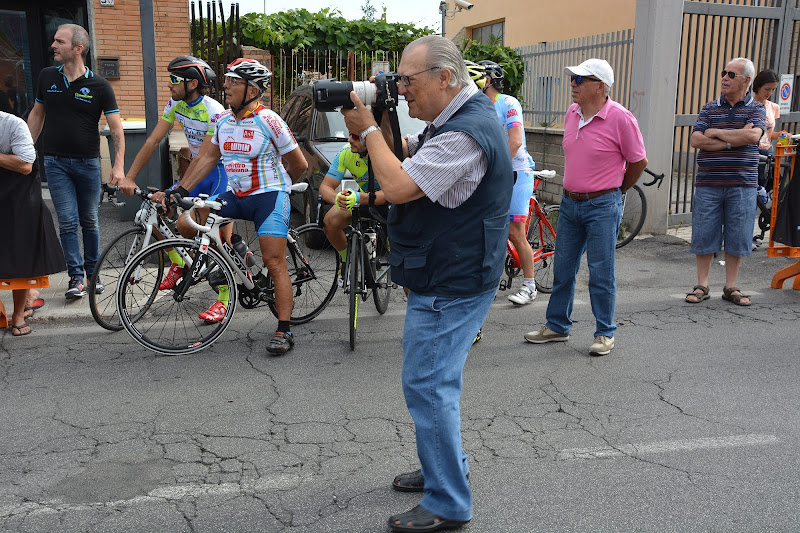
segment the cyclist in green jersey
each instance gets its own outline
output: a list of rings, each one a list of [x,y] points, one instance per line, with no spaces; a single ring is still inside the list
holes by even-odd
[[[351,221],[351,210],[356,204],[365,205],[369,203],[369,196],[367,190],[368,170],[368,155],[366,147],[361,143],[358,135],[351,132],[349,136],[349,144],[345,145],[334,159],[319,189],[319,193],[326,202],[334,206],[324,217],[324,230],[330,242],[340,254],[343,260],[346,260],[347,242],[344,229]],[[359,186],[359,190],[347,189],[337,194],[336,191],[348,170]],[[385,205],[386,201],[378,183],[376,179],[375,205]]]

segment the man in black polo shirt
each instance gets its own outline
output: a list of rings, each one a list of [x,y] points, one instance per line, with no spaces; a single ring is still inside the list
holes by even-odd
[[[113,90],[108,82],[85,67],[85,59],[89,49],[89,36],[85,29],[75,24],[64,24],[57,29],[52,46],[55,60],[63,64],[58,67],[49,67],[42,70],[38,79],[36,101],[27,121],[34,141],[42,134],[41,153],[43,154],[47,180],[58,218],[61,242],[70,277],[69,287],[65,295],[67,299],[77,299],[85,294],[84,274],[90,279],[99,255],[98,205],[101,193],[101,183],[98,124],[101,113],[105,114],[110,129],[115,155],[110,181],[115,186],[124,181],[124,138],[123,129]],[[82,257],[78,235],[79,224],[82,230],[85,257]],[[99,279],[95,290],[102,293],[103,285]]]

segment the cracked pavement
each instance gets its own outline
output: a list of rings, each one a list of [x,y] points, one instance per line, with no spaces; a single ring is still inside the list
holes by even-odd
[[[356,351],[348,351],[345,298],[338,294],[330,308],[310,324],[294,327],[298,345],[286,357],[268,357],[263,349],[275,323],[266,308],[238,312],[229,330],[208,350],[187,356],[161,357],[140,348],[124,332],[109,333],[85,320],[34,324],[34,334],[23,338],[0,336],[0,530],[31,532],[228,532],[385,532],[387,516],[415,506],[420,496],[391,491],[388,484],[397,473],[417,468],[413,429],[400,386],[403,291],[396,290],[386,315],[379,317],[369,301],[362,306]],[[800,294],[790,288],[770,289],[771,274],[788,263],[757,250],[743,265],[739,285],[754,298],[750,309],[721,301],[722,267],[714,263],[711,300],[696,305],[684,304],[682,295],[694,285],[694,259],[683,242],[655,237],[635,241],[618,253],[617,346],[609,356],[594,359],[587,354],[594,327],[588,298],[585,262],[579,277],[571,341],[544,345],[525,344],[521,335],[543,323],[548,295],[541,294],[532,305],[515,309],[500,292],[467,363],[462,408],[464,447],[469,456],[476,515],[464,532],[593,531],[716,531],[795,530],[800,522],[800,394],[797,388]]]

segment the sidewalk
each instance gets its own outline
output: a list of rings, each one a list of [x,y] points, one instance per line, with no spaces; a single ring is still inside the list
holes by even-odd
[[[49,276],[50,287],[37,289],[45,301],[45,305],[36,311],[33,317],[27,320],[32,324],[56,320],[69,320],[82,319],[93,320],[89,306],[89,299],[88,294],[77,300],[66,300],[64,295],[69,281],[69,275],[65,272]],[[0,296],[9,314],[13,311],[12,291],[8,290],[2,290]]]

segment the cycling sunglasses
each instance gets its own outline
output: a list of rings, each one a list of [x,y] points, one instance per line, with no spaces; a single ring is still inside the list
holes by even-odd
[[[177,85],[185,81],[185,79],[176,75],[172,74],[170,74],[169,80],[172,85]]]
[[[603,81],[597,78],[589,76],[574,75],[570,77],[571,81],[575,81],[576,85],[580,85],[585,81],[593,81],[598,82]]]
[[[730,79],[735,79],[737,75],[737,73],[733,71],[729,71],[723,70],[721,72],[721,77],[725,78],[726,74]]]

